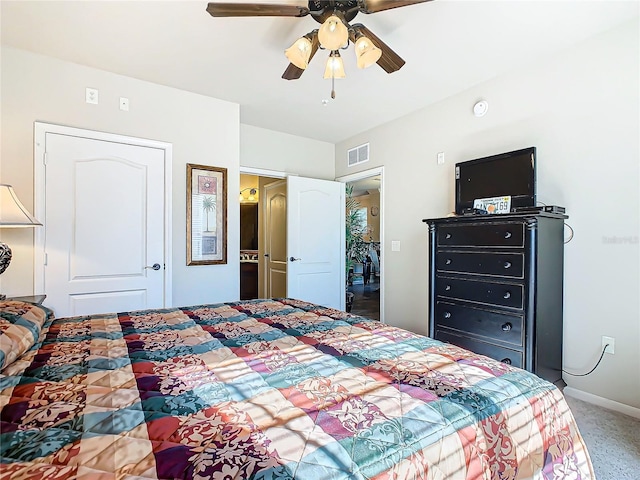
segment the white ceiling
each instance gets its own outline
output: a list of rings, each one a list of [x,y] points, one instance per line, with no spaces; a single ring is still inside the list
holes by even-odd
[[[507,71],[527,66],[545,56],[638,17],[639,1],[543,1],[455,1],[439,0],[368,15],[359,14],[354,21],[364,24],[407,61],[399,72],[387,74],[376,65],[364,70],[356,69],[352,45],[343,54],[348,78],[336,81],[337,98],[324,107],[321,100],[330,98],[330,81],[322,78],[327,52],[319,51],[300,80],[286,81],[281,76],[288,63],[282,52],[295,40],[319,25],[309,16],[298,18],[261,17],[257,18],[213,18],[206,11],[207,1],[1,1],[1,23],[3,44],[140,79],[238,103],[243,123],[334,143],[460,92]],[[307,4],[304,0],[255,0],[261,3]]]

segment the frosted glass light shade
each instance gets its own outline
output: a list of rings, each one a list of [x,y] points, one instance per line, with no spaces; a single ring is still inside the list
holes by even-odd
[[[5,184],[0,184],[0,228],[11,227],[33,227],[43,225],[31,215],[19,200],[11,185]]]
[[[309,61],[312,49],[312,43],[307,37],[301,37],[290,47],[285,50],[285,55],[292,64],[301,69],[306,69]]]
[[[336,15],[332,15],[322,24],[318,32],[318,39],[323,48],[330,50],[336,50],[347,45],[348,39],[348,29],[340,18]]]
[[[332,51],[327,61],[324,75],[324,79],[336,78],[337,79],[346,77],[343,61],[338,51]]]
[[[382,54],[382,50],[373,44],[369,38],[363,35],[358,38],[355,43],[355,50],[358,68],[363,69],[372,65],[378,61]]]

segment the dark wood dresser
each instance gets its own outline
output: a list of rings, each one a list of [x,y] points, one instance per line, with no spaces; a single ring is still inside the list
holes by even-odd
[[[430,336],[530,371],[553,383],[562,382],[563,292],[564,220],[568,216],[548,213],[462,216],[423,220],[429,226],[429,328]]]

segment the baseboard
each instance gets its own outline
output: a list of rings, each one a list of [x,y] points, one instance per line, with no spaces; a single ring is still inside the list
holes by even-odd
[[[636,418],[640,419],[640,408],[633,407],[628,405],[605,398],[570,387],[565,387],[563,390],[563,394],[593,404]]]

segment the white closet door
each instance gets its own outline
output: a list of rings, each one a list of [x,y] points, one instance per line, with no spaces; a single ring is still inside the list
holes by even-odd
[[[45,218],[45,292],[48,296],[44,304],[54,309],[56,317],[163,307],[165,286],[164,277],[164,206],[165,153],[162,149],[54,133],[46,133]]]

